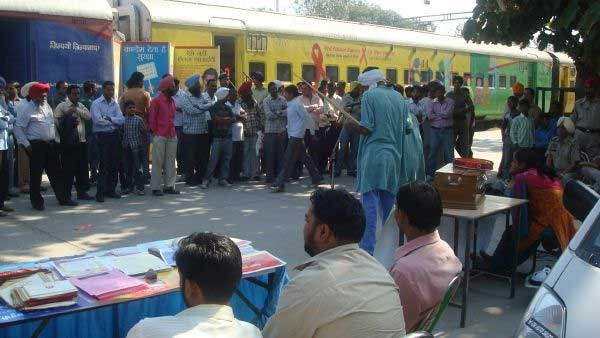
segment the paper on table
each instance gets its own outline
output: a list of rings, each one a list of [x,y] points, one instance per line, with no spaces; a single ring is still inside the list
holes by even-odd
[[[33,275],[15,281],[15,282],[8,285],[6,284],[0,286],[0,296],[4,301],[7,304],[12,307],[15,307],[15,303],[12,296],[12,290],[26,285],[33,284],[43,284],[54,280],[47,273],[40,272]]]
[[[81,258],[58,260],[51,262],[56,268],[59,273],[65,278],[72,277],[76,277],[95,274],[105,272],[109,270],[98,258],[94,257],[83,257]]]
[[[123,272],[128,275],[138,275],[146,273],[148,270],[152,269],[157,272],[172,269],[168,265],[159,258],[152,255],[146,252],[141,253],[121,256],[106,256],[102,258],[113,267]]]
[[[259,251],[243,256],[242,259],[242,268],[243,274],[251,274],[285,265],[286,263],[277,258],[266,251]]]

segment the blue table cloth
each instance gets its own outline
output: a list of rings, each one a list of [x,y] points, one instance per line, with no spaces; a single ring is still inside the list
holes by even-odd
[[[43,330],[39,337],[125,337],[130,329],[143,318],[174,315],[183,310],[185,305],[180,292],[176,290],[169,293],[125,302],[92,309],[86,309],[80,312],[52,317]],[[283,287],[288,280],[285,266],[276,268],[272,273],[271,290],[267,290],[265,286],[269,284],[269,274],[264,274],[253,277],[258,283],[251,278],[244,278],[237,290],[259,311],[258,315],[235,293],[232,299],[231,304],[236,318],[253,324],[262,329],[269,317],[274,314],[279,297]],[[0,328],[0,338],[12,338],[31,337],[42,321],[36,320],[29,322]],[[17,316],[15,310],[8,307],[0,299],[0,325],[36,316],[36,312]],[[14,264],[13,268],[34,266],[30,264]]]

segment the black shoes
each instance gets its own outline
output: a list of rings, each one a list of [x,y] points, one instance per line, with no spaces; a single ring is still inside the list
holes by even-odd
[[[64,206],[76,206],[80,205],[76,202],[70,199],[67,200],[59,202],[59,205]]]
[[[176,195],[180,194],[180,191],[173,189],[175,188],[169,187],[171,188],[163,189],[163,193],[165,194]]]
[[[152,190],[152,195],[159,197],[164,195],[162,191],[160,190]]]
[[[93,200],[94,198],[87,193],[81,193],[83,194],[78,194],[77,197],[78,200]]]

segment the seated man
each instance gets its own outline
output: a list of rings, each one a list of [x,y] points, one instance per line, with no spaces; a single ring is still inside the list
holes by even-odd
[[[296,268],[299,274],[285,286],[277,307],[277,311],[268,321],[263,331],[264,336],[270,338],[365,338],[402,337],[405,332],[402,310],[398,289],[386,270],[372,257],[358,246],[365,229],[365,217],[363,209],[359,201],[349,193],[343,190],[317,189],[310,197],[310,205],[305,215],[304,238],[304,248],[311,258]]]
[[[440,224],[442,213],[442,206],[440,194],[434,187],[426,183],[414,182],[400,187],[396,199],[397,211],[395,215],[400,231],[406,235],[408,242],[396,250],[395,261],[390,272],[399,288],[407,331],[415,330],[420,323],[429,313],[433,308],[441,302],[450,282],[462,269],[462,265],[449,245],[441,239],[437,229]]]
[[[188,308],[174,316],[169,316],[143,319],[130,330],[127,337],[131,338],[144,337],[158,338],[163,337],[245,338],[257,338],[262,337],[260,331],[251,324],[239,321],[234,318],[232,309],[228,304],[241,279],[242,273],[242,259],[238,247],[228,238],[220,235],[209,233],[195,233],[179,241],[179,247],[175,254],[175,259],[179,272],[181,293]]]

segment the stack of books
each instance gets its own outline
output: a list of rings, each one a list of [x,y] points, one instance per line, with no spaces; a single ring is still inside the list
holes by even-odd
[[[106,300],[118,296],[132,293],[146,289],[148,285],[139,279],[131,277],[118,270],[113,270],[95,275],[69,278],[69,281],[89,295],[99,300]]]
[[[23,311],[30,311],[69,306],[76,304],[77,290],[68,280],[55,280],[54,275],[51,273],[40,272],[24,278],[8,281],[0,287],[0,297],[10,306]]]

